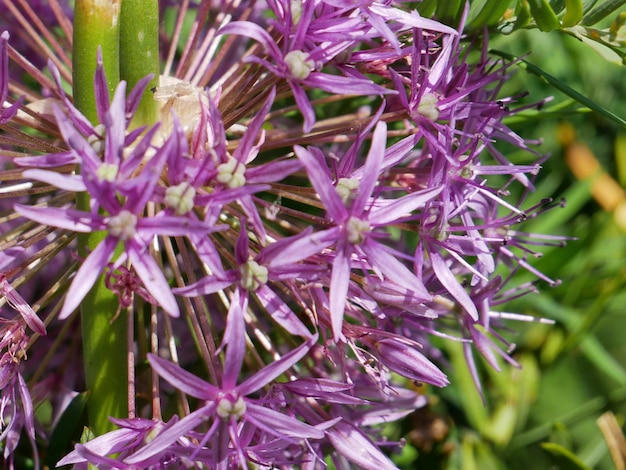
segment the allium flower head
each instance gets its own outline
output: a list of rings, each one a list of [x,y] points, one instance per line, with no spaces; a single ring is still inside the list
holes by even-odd
[[[166,19],[152,39],[161,44],[162,75],[108,82],[119,71],[107,62],[106,47],[94,52],[95,75],[85,83],[65,52],[72,24],[55,0],[49,38],[23,56],[10,47],[8,32],[0,35],[0,151],[3,165],[0,171],[0,292],[14,310],[3,316],[0,373],[5,458],[12,459],[20,428],[34,444],[36,429],[44,443],[56,423],[37,423],[25,377],[44,383],[61,380],[64,399],[50,400],[53,416],[63,416],[69,398],[89,389],[88,423],[98,435],[71,448],[58,464],[107,468],[322,468],[330,458],[337,467],[396,468],[381,447],[378,425],[403,418],[428,402],[421,384],[444,388],[449,382],[442,354],[432,343],[432,336],[461,342],[478,386],[473,350],[498,370],[498,355],[514,365],[502,327],[501,303],[519,294],[505,282],[521,268],[554,285],[526,260],[528,235],[514,226],[554,205],[550,202],[524,209],[524,199],[544,158],[503,123],[515,101],[499,95],[509,67],[486,54],[469,55],[462,31],[421,16],[404,4],[364,0],[268,0],[266,11],[252,2],[222,2],[218,11],[205,0],[194,2],[152,2]],[[500,151],[498,140],[528,152],[537,162],[519,166]],[[105,423],[98,419],[98,392],[119,406]],[[19,86],[8,72],[9,55],[13,66],[33,76],[32,86]],[[22,3],[9,9],[20,24],[28,23],[31,9]],[[95,103],[91,114],[79,98],[86,88]],[[40,368],[25,359],[39,350],[45,357]],[[79,367],[62,367],[68,360],[85,362],[84,376]],[[508,195],[514,185],[521,187],[521,199]]]

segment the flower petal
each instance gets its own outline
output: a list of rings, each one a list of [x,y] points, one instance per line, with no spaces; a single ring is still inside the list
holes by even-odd
[[[146,248],[142,250],[132,239],[127,245],[127,253],[133,268],[143,283],[146,288],[162,308],[170,315],[174,317],[179,317],[180,313],[179,308],[169,285],[162,272],[160,267]]]
[[[179,366],[154,354],[148,353],[148,360],[153,370],[162,378],[187,395],[206,400],[215,400],[219,392],[218,388],[190,373]]]
[[[276,436],[281,437],[311,438],[320,439],[324,437],[324,432],[312,426],[297,420],[274,410],[248,402],[247,401],[245,419],[262,428],[267,432]]]
[[[117,245],[117,241],[114,237],[107,236],[92,252],[83,263],[80,268],[76,273],[73,281],[67,293],[63,307],[59,315],[59,319],[65,319],[77,308],[95,283],[107,264],[110,260]]]
[[[238,392],[242,395],[247,395],[252,393],[270,383],[305,356],[309,350],[317,340],[318,336],[316,333],[315,335],[299,346],[283,356],[278,360],[266,366],[237,387]]]

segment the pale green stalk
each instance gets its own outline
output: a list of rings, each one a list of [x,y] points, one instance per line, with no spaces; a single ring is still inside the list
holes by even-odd
[[[113,321],[119,304],[116,295],[105,286],[102,276],[81,303],[81,319],[86,387],[90,395],[87,404],[88,424],[96,436],[114,429],[109,417],[128,417],[128,387],[126,325],[123,318]],[[75,105],[93,123],[97,123],[97,116],[94,92],[94,78],[98,48],[100,48],[111,96],[119,81],[119,21],[121,0],[76,0],[74,18],[73,49],[73,93]],[[84,257],[100,243],[106,234],[98,232],[79,236],[79,254]],[[89,195],[79,195],[76,203],[80,209],[89,210]]]
[[[120,44],[120,77],[128,83],[128,90],[132,89],[137,82],[150,74],[154,75],[145,92],[133,120],[133,126],[152,125],[158,120],[158,103],[153,98],[151,90],[159,84],[160,65],[159,56],[158,30],[159,26],[158,7],[158,0],[124,0],[121,13]]]

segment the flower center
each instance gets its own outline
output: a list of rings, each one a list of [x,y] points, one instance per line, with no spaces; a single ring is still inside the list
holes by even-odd
[[[227,419],[232,416],[237,420],[241,418],[245,414],[246,410],[246,404],[242,397],[238,396],[236,400],[233,401],[233,399],[227,396],[218,399],[216,411],[219,417],[223,419]]]
[[[196,193],[195,188],[185,181],[177,185],[167,188],[164,201],[167,206],[172,208],[178,216],[190,212],[194,206],[194,200]]]
[[[219,165],[217,168],[217,180],[232,189],[241,187],[246,183],[245,174],[245,166],[235,159],[230,157],[227,162]]]
[[[136,233],[137,216],[126,210],[123,210],[115,216],[111,217],[107,225],[110,234],[115,237],[119,238],[122,240],[128,240],[134,237]]]
[[[356,217],[350,217],[346,225],[347,238],[348,242],[354,244],[358,244],[363,242],[366,234],[370,232],[370,225],[368,221],[360,219]]]
[[[288,67],[291,75],[294,78],[302,80],[306,79],[315,68],[315,62],[310,58],[309,54],[298,50],[288,52],[285,56],[284,60]]]
[[[340,178],[337,183],[335,189],[342,201],[348,207],[358,194],[359,182],[358,178],[353,177],[348,178]]]
[[[268,280],[268,270],[265,266],[259,265],[255,260],[250,260],[240,267],[240,285],[247,290],[255,291],[262,285],[266,284]]]
[[[118,172],[118,165],[111,163],[104,163],[96,170],[96,175],[100,181],[114,182],[117,176]]]
[[[427,118],[433,121],[437,120],[439,116],[439,109],[437,106],[438,99],[435,94],[431,93],[425,93],[422,97],[419,104],[417,109],[418,113]]]

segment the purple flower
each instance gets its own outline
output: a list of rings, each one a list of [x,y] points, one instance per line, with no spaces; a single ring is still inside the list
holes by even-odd
[[[176,365],[154,355],[149,356],[150,364],[158,374],[184,393],[206,401],[206,404],[188,415],[158,435],[142,449],[125,459],[125,463],[135,465],[147,465],[164,452],[189,432],[211,419],[210,428],[201,438],[197,453],[208,440],[212,440],[212,462],[204,462],[216,468],[224,468],[226,462],[236,462],[245,468],[246,464],[244,449],[237,441],[242,438],[241,434],[245,429],[240,428],[240,422],[253,426],[263,433],[288,442],[298,439],[321,439],[324,435],[323,431],[267,407],[248,396],[271,382],[304,357],[317,337],[315,336],[256,373],[240,384],[236,385],[245,350],[245,343],[240,335],[243,334],[243,318],[236,317],[237,326],[233,326],[233,337],[228,344],[221,388],[200,379]]]
[[[353,45],[355,41],[345,42],[330,46],[326,43],[315,48],[305,47],[303,34],[295,34],[292,40],[281,49],[267,32],[257,24],[248,22],[233,22],[220,29],[220,34],[237,34],[252,38],[262,44],[268,55],[268,59],[255,56],[248,57],[246,61],[259,63],[278,77],[285,79],[290,87],[294,98],[304,118],[304,132],[310,132],[315,122],[315,112],[305,92],[303,87],[315,88],[331,93],[353,95],[375,94],[380,95],[394,92],[383,87],[364,77],[355,77],[348,74],[338,75],[321,72],[324,64],[332,60],[337,54]],[[307,21],[301,21],[298,25],[307,25]]]
[[[20,370],[20,364],[26,357],[26,350],[29,338],[25,333],[23,324],[15,321],[7,321],[0,330],[0,350],[1,354],[0,359],[0,442],[4,442],[4,458],[9,461],[12,468],[13,454],[19,442],[21,433],[25,430],[34,451],[35,465],[38,466],[38,454],[36,450],[34,415],[33,405],[29,390]]]
[[[408,289],[424,300],[428,300],[430,295],[421,281],[403,264],[395,258],[385,246],[375,240],[374,228],[386,226],[403,217],[420,207],[441,192],[441,187],[418,191],[395,200],[377,204],[372,198],[378,180],[385,155],[386,125],[381,121],[376,127],[365,165],[360,173],[362,178],[342,178],[334,186],[324,164],[320,152],[313,149],[307,150],[299,146],[295,147],[296,154],[302,160],[313,185],[322,201],[327,212],[327,216],[336,226],[326,231],[327,236],[332,236],[336,244],[336,248],[330,283],[330,313],[334,338],[337,342],[341,336],[341,330],[348,289],[353,253],[357,253],[364,266],[372,268],[379,276],[383,276]]]
[[[115,260],[115,266],[120,266],[128,260],[152,297],[171,315],[179,316],[179,309],[162,271],[149,250],[150,241],[157,235],[182,236],[194,233],[206,234],[215,228],[198,220],[161,212],[152,217],[144,216],[146,205],[153,197],[154,190],[165,164],[171,153],[177,149],[179,135],[175,133],[151,155],[148,163],[143,164],[146,153],[153,151],[150,142],[156,128],[147,132],[126,157],[124,153],[128,140],[138,137],[137,131],[131,137],[125,136],[125,122],[113,116],[126,115],[125,84],[118,86],[113,102],[109,103],[104,73],[100,64],[96,77],[98,115],[104,126],[103,146],[98,150],[91,145],[59,109],[55,110],[56,119],[74,158],[81,163],[81,176],[65,175],[45,170],[27,170],[26,175],[71,191],[89,191],[91,198],[91,211],[87,212],[69,208],[47,207],[34,207],[16,204],[15,210],[22,215],[43,224],[81,233],[106,231],[104,238],[86,258],[68,291],[60,318],[68,317],[80,303],[113,257],[119,242],[125,249]],[[70,107],[71,120],[88,135],[98,135],[79,112]],[[131,95],[130,108],[134,108],[137,97],[136,92]],[[146,83],[139,83],[139,89],[143,89]],[[102,160],[97,151],[103,152]]]

